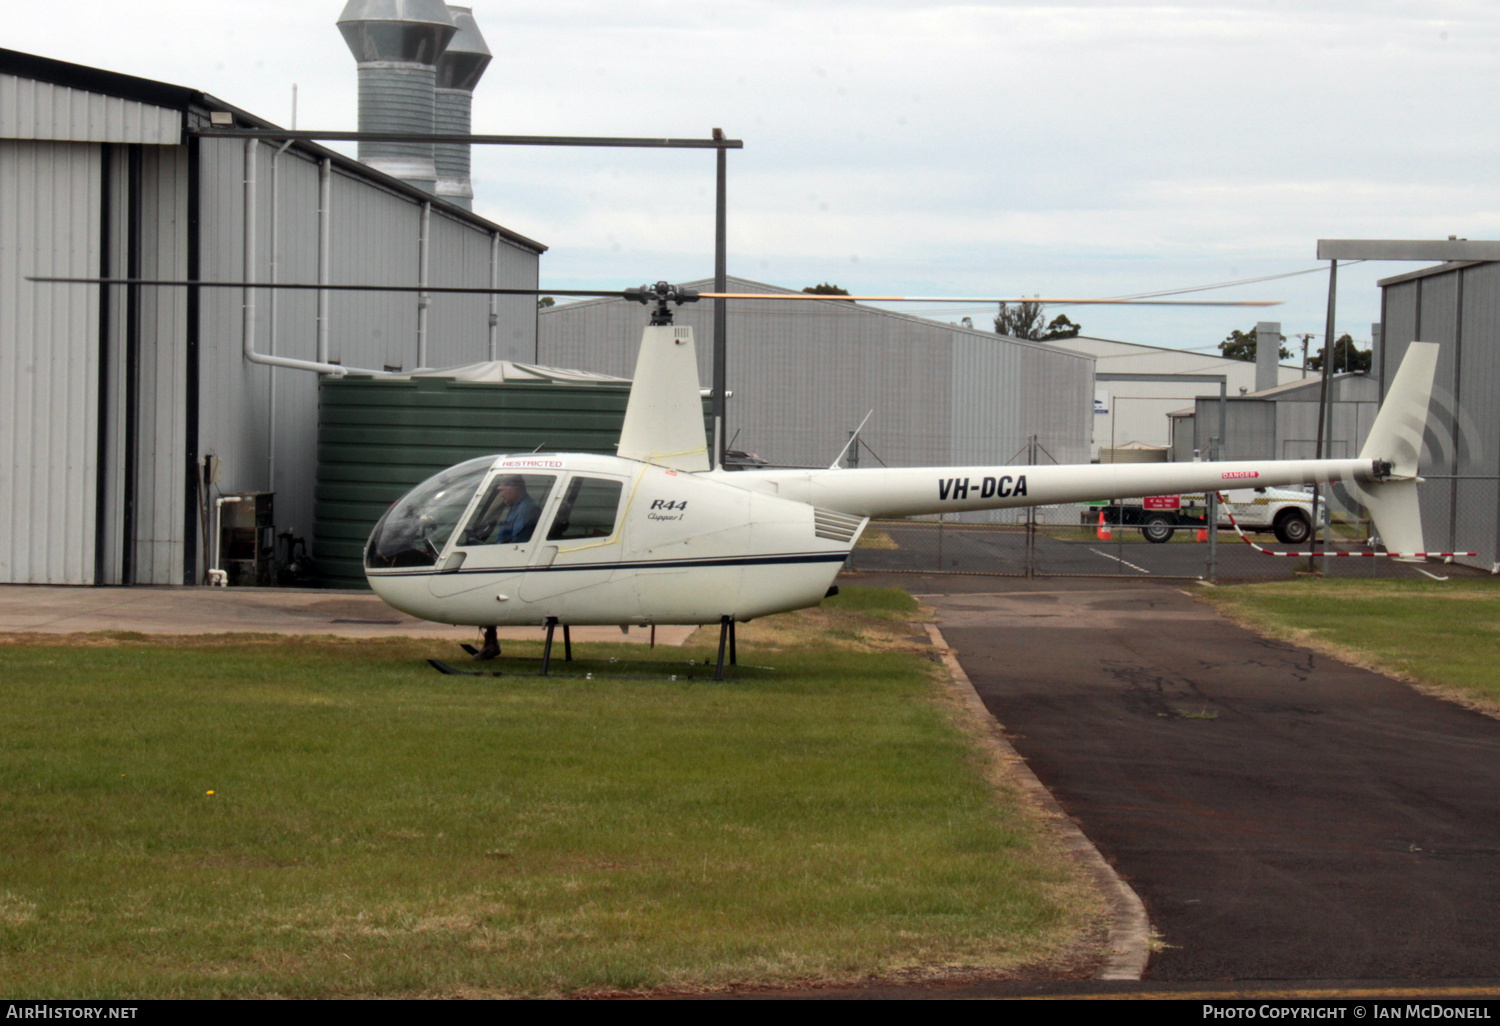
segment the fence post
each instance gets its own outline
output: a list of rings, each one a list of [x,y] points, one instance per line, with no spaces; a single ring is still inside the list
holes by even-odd
[[[1035,559],[1037,518],[1035,506],[1027,506],[1025,560],[1025,576],[1029,579],[1036,577]],[[1028,465],[1035,466],[1037,461],[1038,436],[1034,434],[1029,436],[1028,449]]]
[[[1210,582],[1216,583],[1217,576],[1218,494],[1217,488],[1212,488],[1207,498],[1207,524],[1209,548],[1207,574]],[[1220,457],[1220,438],[1210,438],[1210,461],[1217,462]]]

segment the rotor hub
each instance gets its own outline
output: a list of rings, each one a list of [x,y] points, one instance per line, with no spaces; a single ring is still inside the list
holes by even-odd
[[[644,305],[655,302],[656,306],[651,315],[650,324],[654,326],[673,325],[673,315],[671,304],[681,305],[686,303],[699,301],[698,291],[677,286],[665,281],[659,281],[653,285],[644,285],[638,288],[624,289],[624,298],[637,301]]]

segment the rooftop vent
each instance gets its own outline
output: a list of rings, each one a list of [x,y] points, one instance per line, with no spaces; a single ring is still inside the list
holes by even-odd
[[[441,134],[471,134],[473,89],[491,61],[491,54],[474,19],[470,8],[449,5],[448,10],[459,30],[437,62],[435,90],[436,131]],[[469,144],[441,143],[434,146],[437,171],[436,192],[440,197],[466,209],[472,209],[471,153]]]
[[[359,93],[359,131],[431,135],[435,129],[435,96],[436,64],[459,29],[442,0],[349,0],[336,24],[358,63]],[[359,142],[358,159],[372,167],[434,193],[438,176],[432,143],[403,142]]]

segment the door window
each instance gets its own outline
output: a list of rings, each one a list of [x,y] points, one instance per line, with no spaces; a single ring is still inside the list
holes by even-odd
[[[517,545],[531,541],[556,480],[555,475],[501,473],[494,478],[463,529],[460,544],[466,547],[490,545]]]
[[[593,538],[607,538],[613,534],[622,491],[622,481],[587,477],[575,477],[569,486],[547,536],[547,540],[567,540]]]

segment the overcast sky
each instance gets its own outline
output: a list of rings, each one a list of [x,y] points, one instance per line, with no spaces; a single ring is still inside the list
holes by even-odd
[[[475,94],[475,132],[705,137],[717,125],[746,146],[730,155],[730,273],[795,288],[827,280],[855,291],[937,295],[995,294],[1122,295],[1313,268],[1317,238],[1500,238],[1500,133],[1500,4],[1345,0],[1133,6],[1113,3],[926,3],[903,0],[740,0],[724,3],[473,0],[475,15],[495,58]],[[292,83],[299,85],[299,128],[356,128],[355,64],[335,26],[342,0],[261,0],[257,3],[75,0],[8,11],[0,39],[6,47],[198,88],[281,124],[290,122]],[[712,275],[713,153],[475,148],[475,211],[546,244],[541,281],[553,287],[611,287]],[[1286,299],[1275,311],[1066,308],[1088,334],[1183,348],[1208,347],[1259,319],[1279,319],[1286,334],[1324,331],[1327,274],[1321,273],[1213,294],[1228,299]],[[1367,340],[1379,306],[1374,280],[1421,265],[1387,263],[1341,268],[1338,330]],[[972,310],[976,324],[987,325],[993,311]]]

